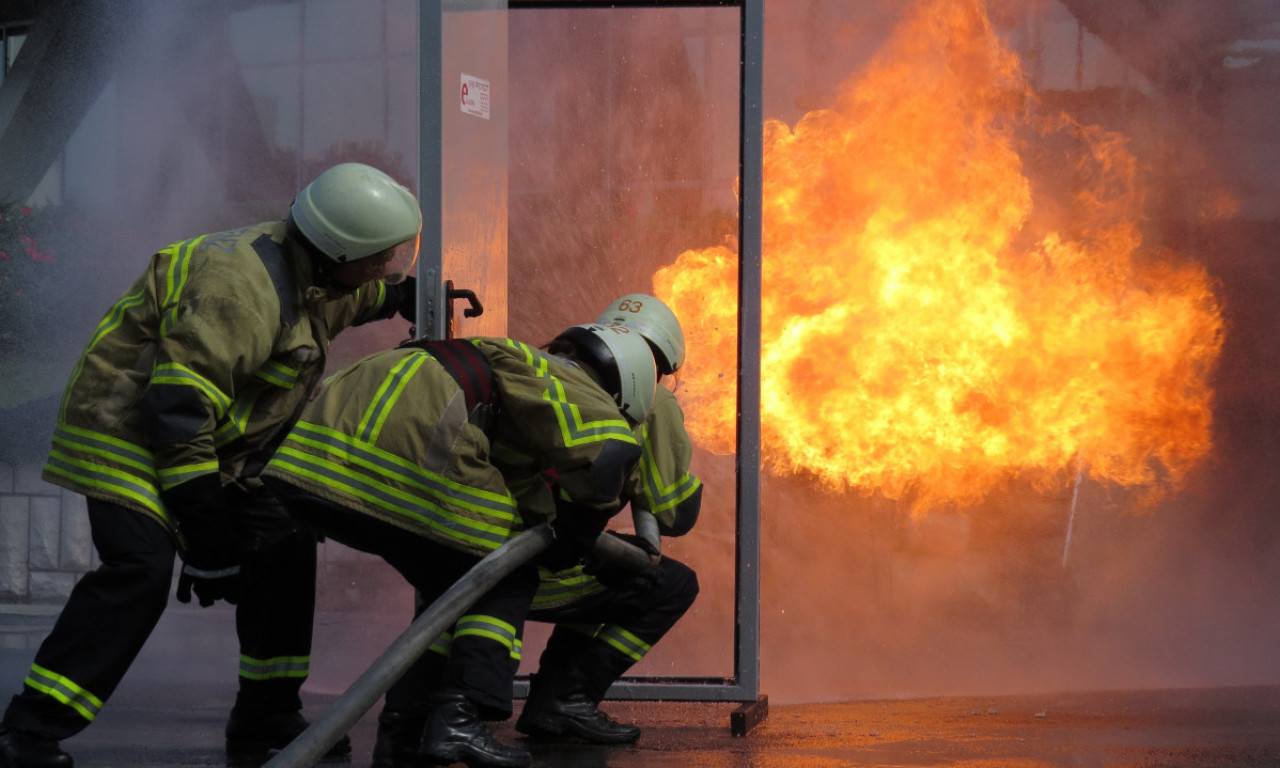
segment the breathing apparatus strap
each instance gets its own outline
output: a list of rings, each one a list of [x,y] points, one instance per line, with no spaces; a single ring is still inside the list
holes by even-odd
[[[470,421],[487,433],[497,411],[497,401],[493,370],[484,354],[473,344],[465,339],[427,340],[423,339],[406,342],[402,345],[421,349],[429,353],[453,378],[463,392]]]

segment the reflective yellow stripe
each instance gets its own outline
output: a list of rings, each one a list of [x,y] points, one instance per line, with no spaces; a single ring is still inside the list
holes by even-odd
[[[112,307],[99,323],[86,349],[86,354],[83,354],[77,362],[70,377],[71,382],[78,380],[89,352],[105,337],[121,325],[124,317],[128,310],[146,301],[146,292],[145,288],[136,293],[123,297]],[[64,396],[60,406],[58,418],[60,422],[64,420],[68,399],[75,388],[69,385],[64,392]]]
[[[254,374],[257,378],[284,389],[291,389],[295,385],[300,374],[299,370],[285,365],[276,361],[268,360]]]
[[[507,339],[507,345],[520,351],[524,354],[526,363],[535,369],[536,373],[540,376],[545,376],[548,372],[548,362],[545,356],[523,343],[512,339]]]
[[[652,512],[656,513],[674,508],[695,493],[701,485],[701,481],[686,471],[682,477],[672,484],[665,484],[657,467],[657,461],[653,454],[653,447],[649,437],[647,425],[641,425],[641,443],[644,449],[639,465],[643,488],[642,492],[647,502],[646,507]]]
[[[290,678],[304,678],[308,676],[310,656],[283,656],[259,660],[241,654],[240,659],[239,675],[244,678],[255,680]]]
[[[507,493],[498,493],[465,486],[416,465],[394,454],[309,422],[299,422],[268,465],[276,471],[308,479],[367,502],[389,512],[407,517],[450,537],[487,550],[495,549],[507,540],[514,530],[522,528],[514,499]]]
[[[196,238],[171,245],[160,252],[170,256],[165,276],[165,294],[161,303],[164,314],[161,325],[161,335],[166,337],[179,318],[179,304],[182,291],[186,284],[189,273],[191,255],[195,248],[207,235],[203,235]]]
[[[65,477],[75,483],[102,490],[133,500],[163,520],[169,520],[160,501],[160,493],[154,481],[113,467],[106,467],[71,456],[54,448],[49,454],[49,459],[45,463],[45,472]]]
[[[153,370],[150,381],[153,384],[161,383],[178,385],[191,386],[204,394],[214,407],[217,418],[222,418],[232,404],[231,398],[224,393],[206,378],[184,366],[178,363],[169,362],[158,366]]]
[[[202,475],[216,473],[220,470],[217,460],[162,469],[158,473],[162,489],[166,490]]]
[[[491,616],[481,615],[470,615],[461,617],[455,625],[454,640],[464,637],[479,637],[495,641],[507,648],[511,658],[519,661],[522,647],[514,626],[506,622]]]
[[[453,637],[452,633],[446,631],[429,646],[428,651],[439,654],[447,658],[450,656]]]
[[[92,454],[111,462],[139,469],[139,476],[150,480],[155,477],[155,462],[153,454],[141,446],[104,434],[64,424],[56,426],[53,441],[57,445],[61,445],[70,450]]]
[[[601,629],[597,636],[601,640],[628,657],[636,661],[640,661],[651,648],[651,644],[645,642],[632,633],[617,625],[612,625]]]
[[[592,422],[583,422],[578,406],[568,401],[562,382],[552,375],[548,388],[543,391],[542,398],[555,406],[555,412],[565,446],[570,447],[612,439],[619,439],[632,444],[637,443],[630,427],[623,418],[613,419],[604,419]]]
[[[103,707],[103,701],[68,678],[52,672],[36,664],[32,664],[30,673],[24,680],[25,684],[32,688],[48,695],[63,704],[73,709],[91,723]]]
[[[546,608],[571,602],[601,590],[602,586],[594,577],[584,573],[581,565],[561,571],[553,572],[540,570],[540,583],[532,603],[532,609]]]
[[[387,376],[377,390],[374,397],[359,424],[357,434],[360,439],[369,443],[375,443],[386,420],[404,388],[430,356],[421,351],[414,351],[392,367]]]

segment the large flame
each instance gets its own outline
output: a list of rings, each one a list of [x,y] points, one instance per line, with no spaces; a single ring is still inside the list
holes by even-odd
[[[1096,480],[1165,493],[1176,490],[1211,450],[1211,377],[1222,343],[1221,307],[1204,268],[1143,242],[1144,197],[1136,160],[1121,135],[1041,114],[1017,58],[995,34],[980,0],[926,0],[913,9],[863,76],[847,83],[834,108],[807,113],[794,128],[773,120],[765,124],[762,341],[762,451],[768,468],[780,474],[812,474],[836,490],[854,489],[912,501],[917,510],[944,503],[973,504],[1014,477],[1051,485],[1084,470]],[[734,451],[737,257],[730,247],[685,252],[654,278],[654,292],[672,305],[685,324],[690,350],[680,385],[691,435],[700,446],[719,453]],[[1056,155],[1068,185],[1030,180],[1026,171],[1028,149]]]

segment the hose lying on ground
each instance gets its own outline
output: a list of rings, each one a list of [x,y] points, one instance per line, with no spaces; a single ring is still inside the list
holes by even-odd
[[[329,708],[285,748],[264,764],[262,768],[303,768],[315,765],[323,756],[377,701],[412,665],[440,635],[456,622],[481,596],[507,575],[545,550],[554,538],[551,529],[544,523],[522,532],[482,559],[418,616],[412,623]],[[605,532],[597,541],[592,554],[633,570],[639,570],[651,564],[650,556],[641,549]]]

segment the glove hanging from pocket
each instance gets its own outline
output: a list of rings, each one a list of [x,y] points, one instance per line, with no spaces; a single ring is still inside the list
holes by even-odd
[[[179,553],[184,563],[179,578],[177,597],[183,603],[190,602],[192,591],[198,597],[201,606],[206,607],[221,599],[233,604],[238,601],[243,588],[242,557],[234,510],[228,503],[217,474],[209,473],[163,491],[162,497],[179,538]]]

